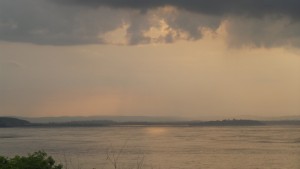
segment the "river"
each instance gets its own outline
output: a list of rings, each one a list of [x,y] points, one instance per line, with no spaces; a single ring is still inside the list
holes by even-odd
[[[109,127],[65,128],[0,128],[0,155],[4,156],[25,155],[39,150],[43,150],[55,158],[57,162],[63,163],[69,169],[112,169],[115,162],[118,168],[123,169],[143,168],[144,169],[300,169],[300,126],[259,126],[255,127]]]

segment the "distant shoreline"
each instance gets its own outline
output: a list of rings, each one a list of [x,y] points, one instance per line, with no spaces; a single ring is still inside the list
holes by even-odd
[[[18,127],[23,128],[51,128],[74,127],[146,127],[150,126],[167,127],[202,127],[200,126],[207,127],[211,126],[214,127],[247,126],[260,126],[283,125],[287,125],[292,126],[290,125],[300,126],[300,120],[293,120],[271,121],[260,121],[256,120],[238,119],[227,120],[205,121],[188,121],[166,122],[147,122],[139,121],[119,122],[108,120],[81,121],[58,122],[46,123],[32,123],[28,121],[16,118],[6,117],[0,117],[0,128],[14,128]]]

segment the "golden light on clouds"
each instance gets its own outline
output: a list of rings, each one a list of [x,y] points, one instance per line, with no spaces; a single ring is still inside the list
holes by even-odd
[[[151,43],[163,43],[168,42],[168,40],[169,38],[169,41],[173,41],[172,39],[182,40],[187,39],[189,37],[187,33],[181,30],[176,30],[172,28],[167,24],[165,20],[161,19],[160,19],[156,21],[158,23],[151,27],[150,26],[149,30],[143,32],[144,37],[149,38]]]
[[[128,40],[127,29],[129,28],[129,24],[125,23],[124,22],[121,26],[111,31],[107,32],[103,35],[99,35],[99,38],[104,40],[105,43],[107,43],[115,45],[127,45],[129,43]]]

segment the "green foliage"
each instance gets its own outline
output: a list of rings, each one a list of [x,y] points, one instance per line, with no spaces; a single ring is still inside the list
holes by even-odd
[[[0,156],[0,169],[61,169],[64,167],[60,164],[57,165],[52,157],[47,155],[46,153],[42,151],[39,151],[32,154],[28,154],[28,156],[16,156],[10,159],[6,157]]]

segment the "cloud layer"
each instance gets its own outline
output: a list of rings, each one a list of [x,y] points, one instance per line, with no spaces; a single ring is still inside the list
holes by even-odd
[[[227,1],[221,0],[164,0],[107,0],[56,0],[68,4],[73,4],[88,6],[92,7],[107,6],[117,8],[127,8],[145,10],[166,6],[172,6],[189,11],[192,11],[204,14],[212,15],[245,14],[249,16],[261,16],[271,14],[286,15],[298,18],[300,14],[298,7],[300,6],[300,2],[296,0],[225,0]]]
[[[297,7],[300,6],[300,1],[292,0],[229,0],[225,2],[221,0],[146,0],[142,1],[138,0],[25,0],[2,0],[0,3],[0,40],[14,42],[25,42],[46,45],[69,45],[92,44],[120,44],[125,45],[155,43],[170,43],[179,40],[197,40],[201,38],[204,30],[209,30],[217,34],[216,30],[223,26],[227,34],[227,40],[230,45],[238,46],[242,45],[265,46],[269,47],[286,45],[299,46],[300,32],[300,13]]]

